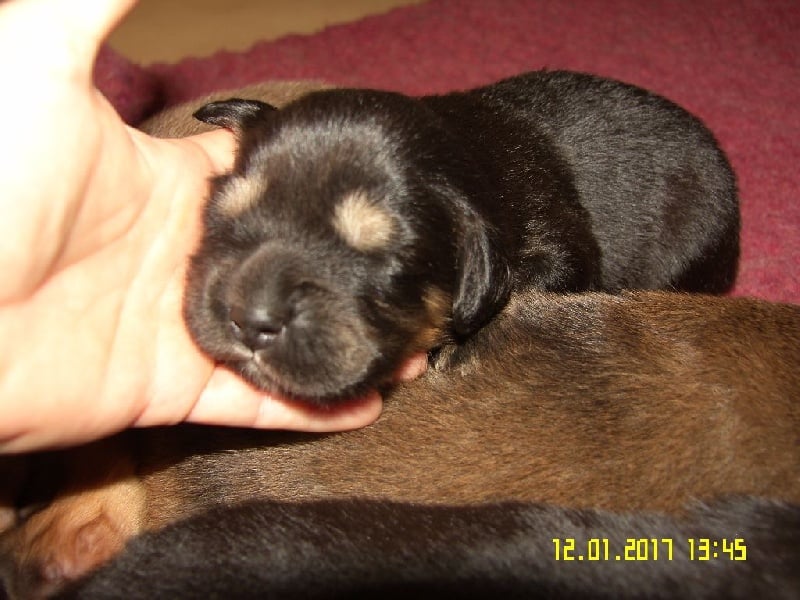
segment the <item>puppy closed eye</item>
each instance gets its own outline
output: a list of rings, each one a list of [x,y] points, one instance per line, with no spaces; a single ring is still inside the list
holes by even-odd
[[[334,207],[333,226],[336,231],[347,244],[358,250],[368,252],[385,248],[391,241],[394,230],[394,221],[393,216],[370,199],[366,192],[359,190],[346,194],[340,202]]]

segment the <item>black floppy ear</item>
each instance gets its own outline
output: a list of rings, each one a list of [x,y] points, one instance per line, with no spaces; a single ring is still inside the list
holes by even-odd
[[[263,115],[277,110],[275,106],[256,100],[247,100],[236,98],[232,98],[227,100],[208,103],[196,111],[192,116],[203,122],[233,130],[238,132]]]
[[[462,237],[458,251],[458,278],[453,299],[453,318],[452,322],[455,333],[461,338],[471,335],[502,309],[508,300],[511,291],[512,279],[508,261],[501,251],[497,241],[497,233],[489,227],[482,217],[469,210],[462,221]]]

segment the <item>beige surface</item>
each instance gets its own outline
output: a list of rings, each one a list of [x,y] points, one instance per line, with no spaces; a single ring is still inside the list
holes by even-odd
[[[139,4],[114,33],[109,40],[112,47],[139,63],[172,62],[188,56],[204,56],[221,49],[243,51],[259,40],[274,39],[290,33],[312,33],[332,24],[355,20],[367,15],[383,13],[397,6],[423,3],[423,0],[140,0]]]

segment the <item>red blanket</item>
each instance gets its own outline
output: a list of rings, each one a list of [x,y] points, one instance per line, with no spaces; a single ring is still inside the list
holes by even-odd
[[[311,36],[293,36],[257,45],[244,53],[220,53],[210,58],[187,59],[177,64],[137,68],[106,50],[97,65],[97,82],[128,121],[134,122],[160,106],[179,102],[210,91],[268,79],[322,79],[336,84],[379,87],[417,94],[469,87],[528,70],[564,68],[586,71],[631,82],[665,95],[700,116],[715,133],[731,159],[739,179],[743,218],[741,267],[735,293],[800,303],[800,279],[796,272],[800,258],[800,4],[793,0],[677,0],[669,2],[642,2],[638,0],[496,0],[432,0],[426,3],[329,29]]]

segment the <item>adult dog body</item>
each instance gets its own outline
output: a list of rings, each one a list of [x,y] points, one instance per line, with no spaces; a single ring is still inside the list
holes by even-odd
[[[800,507],[740,497],[693,508],[683,519],[645,513],[618,514],[515,503],[491,504],[472,507],[436,507],[350,500],[298,504],[254,503],[217,509],[133,541],[119,558],[65,596],[82,600],[193,599],[200,598],[303,600],[339,598],[400,598],[468,600],[554,598],[561,600],[674,600],[750,599],[795,600],[800,589],[799,569]]]
[[[325,435],[187,427],[137,431],[139,451],[112,452],[106,447],[73,451],[68,463],[79,476],[51,505],[7,533],[0,543],[8,588],[26,599],[36,587],[60,585],[117,553],[131,536],[218,507],[256,500],[295,502],[357,498],[415,503],[468,505],[510,500],[622,511],[653,510],[679,514],[689,501],[736,493],[800,503],[799,405],[800,307],[749,300],[650,292],[612,296],[598,293],[566,295],[532,293],[515,297],[493,321],[461,345],[446,347],[438,368],[392,390],[381,419],[363,430]]]

